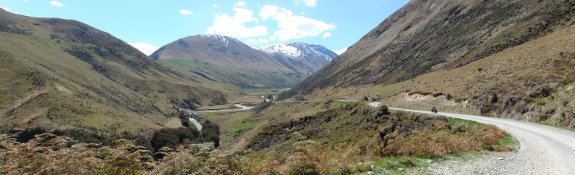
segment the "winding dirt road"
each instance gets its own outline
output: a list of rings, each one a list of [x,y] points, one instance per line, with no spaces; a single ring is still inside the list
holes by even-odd
[[[485,117],[469,115],[439,112],[438,114],[434,114],[429,111],[425,111],[395,108],[390,108],[390,110],[436,115],[475,121],[481,123],[494,125],[504,130],[517,138],[520,143],[520,147],[518,151],[512,155],[513,158],[502,162],[472,162],[473,166],[480,167],[481,172],[487,172],[487,174],[555,174],[560,175],[571,174],[575,174],[575,132],[544,125],[514,120]],[[465,164],[454,168],[448,171],[441,171],[442,174],[483,174],[474,169],[464,170]],[[374,103],[370,103],[370,106],[379,106],[379,104]],[[490,164],[482,166],[481,164]]]

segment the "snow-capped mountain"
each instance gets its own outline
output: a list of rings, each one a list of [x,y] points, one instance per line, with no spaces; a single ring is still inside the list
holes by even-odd
[[[202,34],[197,37],[200,37],[215,40],[217,40],[221,42],[221,43],[227,47],[229,46],[229,39],[233,40],[235,42],[240,42],[237,39],[221,35],[206,34]]]
[[[300,42],[296,42],[294,43],[284,43],[267,47],[263,49],[263,51],[272,54],[282,54],[291,58],[300,60],[302,59],[306,59],[319,57],[329,61],[338,56],[336,53],[320,45],[309,44]]]
[[[318,70],[324,66],[330,63],[337,55],[336,53],[320,45],[308,44],[306,43],[296,42],[294,43],[284,43],[276,45],[270,46],[261,50],[269,54],[277,61],[289,68],[298,72],[300,72],[307,76]]]

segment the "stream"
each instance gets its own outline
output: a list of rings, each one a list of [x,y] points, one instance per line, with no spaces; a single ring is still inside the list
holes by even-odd
[[[193,116],[198,116],[198,113],[210,113],[229,112],[242,111],[254,109],[257,106],[250,106],[239,103],[238,104],[234,104],[234,107],[236,107],[236,109],[221,109],[207,110],[203,110],[197,111],[183,108],[179,108],[179,110],[183,111]],[[192,117],[188,117],[189,122],[190,122],[195,126],[197,130],[201,132],[201,131],[203,127],[200,122],[196,119]]]

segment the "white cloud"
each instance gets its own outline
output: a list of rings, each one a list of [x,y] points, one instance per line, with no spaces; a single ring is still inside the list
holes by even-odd
[[[147,55],[150,55],[158,49],[158,47],[154,46],[154,45],[142,42],[129,42],[130,45],[136,48],[142,52]]]
[[[57,1],[50,1],[50,5],[56,7],[63,7],[64,6],[61,2]]]
[[[339,56],[340,55],[346,51],[348,49],[346,48],[342,48],[344,49],[334,50],[335,54],[336,52]]]
[[[326,32],[322,34],[322,39],[324,39],[332,36],[333,35],[329,32]]]
[[[278,30],[273,33],[278,39],[282,41],[286,41],[292,39],[304,38],[309,37],[313,37],[321,35],[337,27],[333,24],[329,24],[325,22],[310,18],[307,17],[294,15],[292,11],[288,9],[279,7],[272,5],[264,5],[261,10],[259,16],[264,20],[272,19],[278,23]]]
[[[248,39],[248,41],[247,39],[245,43],[248,45],[254,45],[258,43],[259,42],[255,39]]]
[[[239,2],[234,3],[234,6],[238,7],[242,7],[246,5],[245,2],[241,1],[237,1]]]
[[[215,4],[214,5],[213,3],[212,8],[219,8],[219,5]]]
[[[248,23],[258,23],[258,19],[254,16],[254,12],[245,8],[240,7],[246,5],[241,0],[233,5],[235,5],[233,9],[234,12],[233,17],[227,14],[217,15],[216,16],[212,25],[208,27],[207,32],[209,34],[215,34],[231,36],[237,38],[242,38],[259,37],[264,36],[268,34],[266,26],[262,25],[247,26]]]
[[[189,15],[193,14],[193,11],[188,10],[184,9],[181,9],[179,12],[180,14],[185,15]]]
[[[317,6],[317,1],[319,0],[295,0],[296,4],[303,4],[305,6],[309,7],[313,7]]]
[[[259,42],[263,44],[269,43],[270,42],[269,39],[263,38],[258,39]]]

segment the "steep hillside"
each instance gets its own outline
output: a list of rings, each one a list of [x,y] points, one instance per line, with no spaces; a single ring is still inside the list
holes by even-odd
[[[441,111],[446,111],[516,119],[534,122],[541,122],[562,127],[575,128],[575,103],[572,99],[575,93],[575,61],[575,24],[565,29],[558,30],[543,37],[538,38],[518,46],[507,49],[498,53],[455,69],[433,71],[409,80],[389,85],[376,85],[341,87],[331,87],[309,93],[305,98],[314,100],[326,98],[331,99],[335,98],[379,100],[388,105],[412,109],[428,110],[435,106]]]
[[[12,14],[0,9],[0,76],[0,126],[2,130],[10,129],[40,127],[65,130],[75,128],[86,129],[106,133],[119,133],[123,131],[144,133],[162,127],[169,117],[177,117],[173,105],[184,104],[203,105],[225,103],[224,93],[205,87],[211,87],[208,80],[168,68],[151,59],[126,43],[104,32],[77,21],[58,19],[39,19]]]
[[[442,69],[453,69],[494,54],[506,49],[516,46],[564,28],[574,23],[575,2],[561,0],[539,1],[510,1],[500,0],[478,1],[449,1],[445,0],[431,1],[413,0],[381,23],[329,65],[319,71],[284,95],[284,97],[302,93],[307,93],[316,88],[335,87],[344,87],[373,84],[390,84],[410,79],[421,74]]]
[[[302,74],[306,77],[312,74],[324,66],[330,63],[333,58],[337,57],[337,54],[330,50],[320,45],[309,44],[305,43],[298,42],[292,43],[274,45],[263,49],[263,51],[268,53],[272,55],[275,60],[279,62],[283,65]]]
[[[252,48],[236,39],[230,37],[217,35],[198,35],[177,40],[161,48],[150,56],[151,57],[174,67],[194,73],[216,82],[228,83],[242,87],[251,88],[283,88],[292,86],[299,81],[304,78],[296,72],[289,69],[270,58],[268,54]]]

